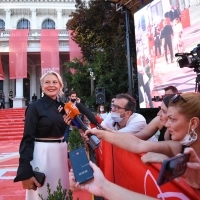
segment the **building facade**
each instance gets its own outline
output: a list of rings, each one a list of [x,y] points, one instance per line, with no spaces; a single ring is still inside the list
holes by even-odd
[[[24,107],[31,98],[34,93],[36,94],[38,98],[41,96],[40,81],[39,81],[41,74],[41,63],[43,62],[41,59],[41,33],[42,29],[54,29],[58,31],[59,69],[61,76],[65,73],[64,63],[70,60],[69,34],[67,29],[66,31],[66,24],[70,17],[71,12],[75,10],[75,0],[0,0],[0,53],[2,66],[4,74],[4,80],[0,80],[0,92],[3,91],[6,97],[4,101],[8,102],[8,94],[11,88],[14,93],[14,98],[13,107]],[[10,76],[9,66],[10,62],[9,58],[10,44],[10,38],[12,30],[16,30],[19,29],[28,29],[27,44],[27,49],[25,46],[27,53],[27,77],[21,78],[11,79]]]

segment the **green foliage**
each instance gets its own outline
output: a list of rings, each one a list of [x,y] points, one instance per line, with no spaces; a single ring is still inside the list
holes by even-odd
[[[59,178],[58,184],[56,188],[56,192],[55,190],[52,194],[51,192],[50,185],[51,184],[47,183],[47,189],[48,195],[47,199],[44,199],[42,195],[40,193],[39,195],[40,199],[43,200],[73,200],[73,194],[71,190],[68,190],[68,194],[67,195],[67,190],[62,188],[61,181]]]
[[[65,74],[65,78],[68,84],[68,88],[71,89],[73,88],[77,93],[77,95],[81,98],[81,102],[87,102],[87,98],[90,97],[91,93],[90,79],[90,75],[88,70],[89,66],[87,65],[84,66],[82,62],[79,60],[75,59],[74,62],[70,62],[66,63],[66,66],[68,73]],[[70,72],[70,68],[72,68],[76,70],[76,72],[75,74],[71,74]],[[92,104],[94,103],[93,101]]]
[[[69,144],[68,146],[69,150],[72,150],[77,148],[81,146],[84,146],[84,142],[83,139],[80,134],[78,129],[77,128],[73,128],[71,132],[70,133],[68,140]]]
[[[66,63],[66,67],[69,73],[66,74],[66,80],[69,85],[69,89],[73,88],[84,102],[90,107],[98,107],[95,104],[95,94],[91,95],[91,80],[89,68],[94,72],[95,80],[95,87],[104,87],[106,92],[106,101],[110,102],[111,98],[117,94],[129,91],[128,90],[128,81],[126,49],[126,36],[125,13],[116,11],[115,5],[105,0],[100,0],[90,1],[88,6],[80,0],[76,0],[76,11],[71,13],[71,18],[67,24],[67,28],[72,31],[72,38],[81,48],[84,57],[80,60],[75,59],[73,62]],[[76,69],[76,73],[73,75],[69,72],[70,68]],[[131,47],[131,54],[135,59],[135,49]],[[130,24],[132,28],[130,29],[134,30],[133,19]],[[134,41],[134,37],[130,39]],[[134,42],[130,45],[134,46]]]
[[[118,30],[118,26],[120,18],[121,18],[120,14],[116,12],[115,5],[111,6],[111,4],[104,0],[99,0],[97,1],[89,1],[89,7],[86,6],[85,2],[80,1],[76,1],[76,11],[71,14],[72,18],[68,21],[67,26],[68,29],[73,31],[74,39],[81,48],[83,52],[84,57],[89,59],[91,52],[95,52],[99,48],[103,49],[107,46],[112,46],[112,39],[116,33],[116,30]]]

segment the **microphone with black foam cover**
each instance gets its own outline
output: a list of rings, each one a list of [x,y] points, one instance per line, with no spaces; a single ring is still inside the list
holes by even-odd
[[[59,113],[63,115],[66,114],[64,108],[65,104],[62,102],[58,102],[58,107],[57,107],[59,112],[61,112]]]
[[[79,123],[80,124],[82,129],[84,132],[88,129],[82,121],[79,116],[80,114],[79,110],[78,109],[72,102],[69,102],[65,104],[64,108],[66,113],[68,113],[70,118],[72,119],[76,119]],[[93,150],[97,148],[100,144],[100,141],[97,136],[90,134],[91,135],[87,135],[89,136],[89,140],[88,144],[92,147]]]
[[[99,124],[95,116],[91,111],[90,109],[89,109],[81,103],[76,103],[76,106],[82,114],[84,114],[92,124],[96,125],[99,129],[103,130],[102,126]]]

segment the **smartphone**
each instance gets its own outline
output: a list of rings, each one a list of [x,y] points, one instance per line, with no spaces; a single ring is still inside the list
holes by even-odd
[[[181,176],[181,175],[185,173],[187,166],[188,165],[186,165],[189,160],[189,154],[180,154],[182,155],[175,156],[171,158],[164,160],[162,164],[160,172],[158,177],[157,184],[160,186],[176,178]]]
[[[36,179],[41,185],[42,186],[43,186],[45,179],[45,174],[41,172],[33,171],[34,175],[34,176]]]
[[[78,183],[81,184],[93,178],[93,171],[90,165],[89,166],[89,161],[84,147],[79,147],[81,148],[78,148],[69,152],[69,159],[70,159],[76,182],[80,182]]]

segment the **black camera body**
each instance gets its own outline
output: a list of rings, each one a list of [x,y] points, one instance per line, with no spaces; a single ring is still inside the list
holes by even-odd
[[[162,96],[154,96],[152,99],[152,101],[158,102],[163,100],[164,97]]]
[[[186,67],[193,68],[194,68],[195,73],[196,72],[200,72],[200,44],[198,44],[197,47],[196,47],[189,53],[176,53],[175,56],[180,58],[177,59],[177,61],[178,63],[180,68]]]

